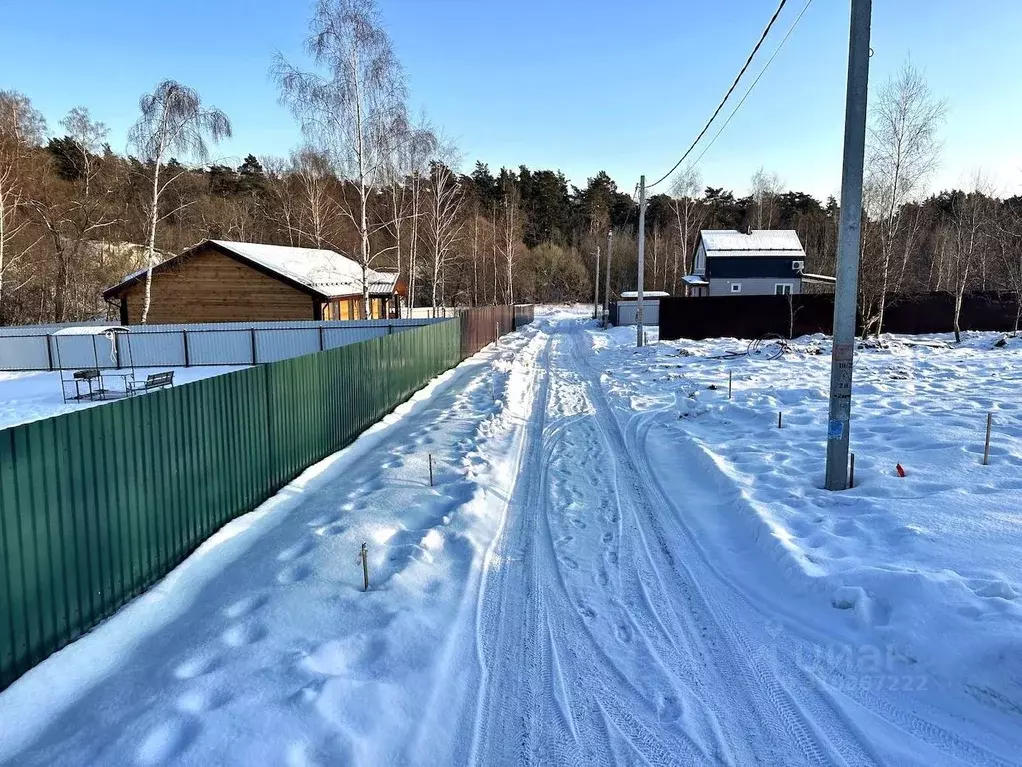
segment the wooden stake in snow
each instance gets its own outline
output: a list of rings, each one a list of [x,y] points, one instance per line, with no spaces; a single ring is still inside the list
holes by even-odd
[[[728,382],[729,380],[728,391],[728,399],[730,400],[732,396],[732,371],[729,371],[729,375]]]
[[[983,465],[988,465],[991,433],[992,425],[992,412],[987,415],[984,456],[983,457]]]
[[[431,452],[428,456],[429,472],[430,486],[432,487],[434,486],[433,469],[433,464],[432,455]]]
[[[855,462],[855,457],[854,453],[850,453],[850,461],[849,480],[848,485],[849,489],[854,488]]]
[[[360,557],[363,569],[364,583],[364,591],[368,591],[369,585],[369,581],[367,557],[367,545],[364,541],[361,545]]]
[[[778,429],[782,428],[782,412],[778,411],[777,427]]]

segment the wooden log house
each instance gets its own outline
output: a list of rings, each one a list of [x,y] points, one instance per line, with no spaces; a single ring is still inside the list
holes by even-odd
[[[362,269],[357,263],[337,252],[327,250],[212,240],[205,241],[153,267],[151,304],[147,322],[151,324],[305,320],[341,320],[364,319],[362,289]],[[407,290],[397,273],[369,270],[370,319],[398,318]],[[139,270],[103,292],[104,299],[118,308],[121,325],[140,324],[145,292],[146,270]]]

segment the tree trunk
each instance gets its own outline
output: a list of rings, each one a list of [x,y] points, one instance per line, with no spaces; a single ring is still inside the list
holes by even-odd
[[[143,305],[141,316],[141,324],[146,325],[151,304],[152,284],[152,274],[155,263],[155,242],[158,219],[160,157],[157,157],[154,166],[151,205],[149,213],[148,231],[146,251],[146,275]]]
[[[956,343],[961,343],[960,314],[963,301],[964,286],[964,282],[958,284],[959,285],[955,295],[953,327]]]

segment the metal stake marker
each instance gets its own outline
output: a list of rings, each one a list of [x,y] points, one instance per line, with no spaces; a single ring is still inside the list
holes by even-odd
[[[364,591],[368,591],[369,585],[369,579],[367,559],[367,545],[364,541],[361,546],[360,558],[363,566],[364,584]]]
[[[871,0],[851,0],[851,11],[845,121],[836,293],[835,298],[829,418],[827,433],[826,472],[826,488],[833,491],[846,489],[848,458],[858,273],[861,234],[862,190],[867,110],[870,38]]]
[[[434,485],[433,468],[433,464],[432,453],[428,454],[429,474],[430,486],[433,487]]]
[[[986,429],[985,444],[983,461],[983,465],[988,465],[992,424],[992,412],[987,415]]]

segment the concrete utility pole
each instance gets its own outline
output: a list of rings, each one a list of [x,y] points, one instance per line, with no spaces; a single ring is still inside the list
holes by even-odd
[[[852,0],[843,159],[832,355],[831,386],[826,458],[826,489],[843,490],[848,488],[848,464],[851,399],[857,296],[857,285],[861,237],[862,193],[865,144],[870,44],[871,0]]]
[[[596,267],[594,283],[594,302],[593,319],[599,319],[599,286],[600,264],[601,256],[600,247],[597,245],[596,254]]]
[[[644,258],[645,238],[645,178],[643,174],[640,178],[639,195],[639,217],[638,250],[637,299],[636,313],[637,331],[637,347],[642,347],[644,343],[644,329],[643,322],[644,318],[643,307]]]
[[[603,327],[606,328],[609,323],[609,306],[610,284],[610,279],[612,252],[613,232],[610,228],[608,232],[607,259],[605,282],[605,287],[603,311]]]

